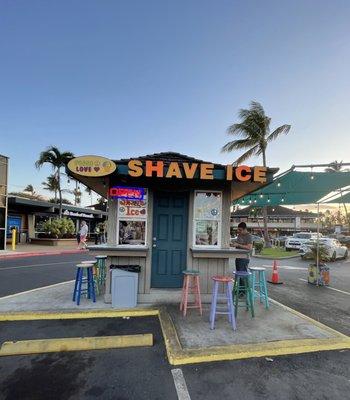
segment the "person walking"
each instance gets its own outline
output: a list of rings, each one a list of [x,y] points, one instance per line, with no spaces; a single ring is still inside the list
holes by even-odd
[[[88,231],[88,227],[86,221],[82,221],[79,233],[80,237],[80,242],[78,248],[81,249],[86,249],[87,245],[86,243],[87,239]],[[82,245],[83,247],[80,246]]]

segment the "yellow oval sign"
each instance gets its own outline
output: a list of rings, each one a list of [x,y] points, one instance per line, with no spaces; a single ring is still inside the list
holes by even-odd
[[[96,156],[80,156],[82,157],[77,157],[69,161],[67,166],[69,170],[75,174],[88,177],[97,177],[109,175],[115,171],[117,167],[115,163],[111,160],[104,157]]]

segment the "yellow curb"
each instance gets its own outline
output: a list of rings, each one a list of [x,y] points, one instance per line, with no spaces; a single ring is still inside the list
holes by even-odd
[[[47,320],[70,319],[79,319],[102,318],[127,317],[158,316],[158,309],[153,309],[149,308],[143,309],[139,309],[132,309],[118,310],[112,309],[100,310],[96,310],[55,312],[28,312],[10,313],[6,313],[0,314],[0,321],[13,321],[36,320]]]
[[[272,303],[278,304],[286,310],[335,336],[334,338],[318,339],[304,339],[273,341],[265,343],[238,345],[221,346],[190,349],[183,349],[173,322],[165,307],[161,307],[158,309],[152,308],[117,310],[91,310],[75,312],[44,312],[0,314],[0,321],[40,320],[47,319],[74,319],[126,317],[158,316],[163,334],[168,360],[171,365],[176,365],[242,359],[267,356],[275,356],[331,350],[346,349],[350,349],[350,337],[343,334],[297,311],[274,300],[270,299]],[[72,339],[50,339],[38,341],[43,343],[52,341],[67,340]],[[90,338],[72,338],[77,340],[88,339]],[[34,341],[23,341],[17,343],[36,342]],[[68,350],[53,350],[51,351],[69,351]],[[77,350],[85,350],[82,348],[77,348]],[[5,342],[11,344],[13,342]]]
[[[4,342],[0,349],[0,356],[7,356],[31,354],[55,352],[80,351],[87,350],[94,350],[118,348],[123,348],[147,346],[153,346],[153,334],[140,334],[138,335],[128,335],[99,337],[80,337],[68,338],[50,339],[28,340],[13,342]]]
[[[224,346],[220,347],[204,348],[188,349],[177,352],[172,352],[169,361],[172,365],[178,365],[198,363],[244,359],[271,356],[278,356],[331,350],[350,349],[350,338],[346,339],[306,339],[296,340],[276,341],[267,343],[240,345]]]

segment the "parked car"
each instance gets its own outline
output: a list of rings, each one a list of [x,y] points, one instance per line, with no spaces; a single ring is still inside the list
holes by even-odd
[[[301,232],[299,233],[294,233],[292,237],[288,237],[285,242],[285,249],[286,251],[299,250],[302,244],[314,239],[317,239],[317,233],[309,232]],[[322,234],[319,234],[319,237],[322,237]]]
[[[286,240],[290,237],[287,236],[277,236],[279,237],[272,238],[272,241],[274,245],[280,247],[284,247],[285,245]]]
[[[348,248],[340,243],[337,239],[329,238],[320,238],[319,245],[324,247],[328,254],[329,259],[333,261],[337,259],[346,259],[348,256]],[[311,255],[311,247],[316,245],[317,241],[315,240],[311,240],[301,245],[299,252],[302,258],[308,259]]]
[[[328,237],[336,239],[343,245],[350,247],[350,236],[348,236],[341,234],[332,234]]]

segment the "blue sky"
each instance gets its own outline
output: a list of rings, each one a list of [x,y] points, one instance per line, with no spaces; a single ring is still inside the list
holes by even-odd
[[[285,123],[293,125],[290,134],[272,145],[268,151],[268,164],[285,169],[294,163],[327,162],[337,159],[349,162],[350,90],[350,2],[346,0],[243,1],[223,0],[153,0],[143,1],[93,0],[2,0],[0,4],[0,117],[1,153],[10,156],[10,190],[32,183],[38,189],[49,172],[48,167],[37,173],[33,166],[40,151],[52,144],[79,155],[92,153],[114,158],[129,157],[162,151],[176,151],[211,161],[226,163],[235,159],[239,154],[222,154],[219,149],[229,139],[224,130],[237,119],[237,109],[248,106],[251,100],[261,101],[272,120],[272,127]],[[251,163],[260,163],[252,158]]]

